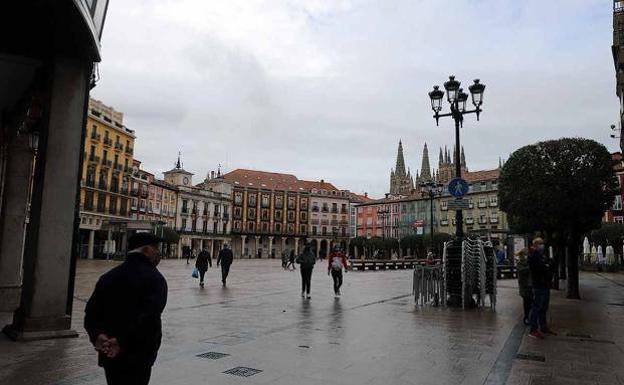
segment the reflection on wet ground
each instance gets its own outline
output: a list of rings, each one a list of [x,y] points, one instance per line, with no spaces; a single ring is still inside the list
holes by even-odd
[[[163,344],[153,374],[152,384],[242,383],[261,384],[483,384],[520,316],[520,303],[514,281],[505,281],[500,284],[497,312],[487,309],[473,311],[415,306],[411,294],[411,271],[353,272],[345,275],[342,298],[334,299],[331,280],[320,265],[315,271],[312,280],[312,299],[300,298],[300,272],[283,271],[278,260],[237,260],[232,267],[226,290],[221,287],[218,269],[208,270],[205,289],[199,289],[197,281],[191,278],[191,266],[184,261],[162,261],[159,267],[169,282],[169,301],[163,317]],[[77,339],[48,341],[16,344],[0,337],[0,384],[104,384],[103,371],[96,365],[96,357],[81,326],[85,303],[99,275],[110,268],[113,263],[104,261],[79,261],[74,306],[74,326],[81,336]],[[238,367],[257,369],[262,371],[245,378],[223,372]],[[208,352],[228,354],[216,360],[196,356]],[[238,374],[250,374],[254,372],[236,370]]]

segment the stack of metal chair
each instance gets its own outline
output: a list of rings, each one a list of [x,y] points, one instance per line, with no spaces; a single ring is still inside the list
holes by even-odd
[[[444,279],[447,298],[445,297],[451,306],[460,306],[462,299],[462,246],[460,242],[454,241],[445,242],[444,248],[443,259]]]
[[[486,265],[485,294],[489,296],[490,302],[490,306],[495,310],[497,293],[496,288],[497,282],[497,268],[496,253],[492,243],[488,241],[484,243],[484,250]]]
[[[416,265],[414,272],[413,287],[413,293],[417,304],[423,305],[431,303],[435,306],[439,306],[441,301],[443,305],[446,304],[442,300],[446,297],[445,290],[443,270],[443,265],[432,265],[430,266]]]

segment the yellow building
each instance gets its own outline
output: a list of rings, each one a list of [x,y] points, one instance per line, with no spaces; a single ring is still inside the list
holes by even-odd
[[[85,134],[84,157],[81,182],[80,201],[80,211],[81,247],[81,256],[91,258],[109,251],[110,245],[105,248],[106,230],[108,223],[128,219],[129,215],[130,187],[133,162],[134,132],[123,125],[123,114],[95,99],[89,99],[87,125]]]

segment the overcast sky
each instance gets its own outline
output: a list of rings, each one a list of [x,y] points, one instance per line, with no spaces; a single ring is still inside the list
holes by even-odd
[[[615,151],[618,145],[609,137],[609,125],[617,121],[618,105],[610,46],[612,42],[612,3],[602,0],[466,0],[380,1],[300,0],[282,1],[226,0],[111,0],[102,40],[103,61],[99,65],[101,79],[91,95],[125,114],[124,123],[136,132],[135,157],[142,161],[145,169],[158,175],[171,167],[180,149],[185,168],[195,174],[196,183],[221,163],[226,171],[241,168],[290,173],[304,179],[330,181],[340,188],[381,197],[387,190],[399,139],[403,140],[406,162],[413,172],[420,168],[423,143],[427,142],[433,167],[437,167],[438,147],[455,143],[452,120],[444,119],[436,128],[427,92],[453,74],[467,87],[475,77],[487,85],[481,122],[468,115],[461,134],[470,170],[497,168],[499,156],[506,157],[518,147],[540,140],[570,136],[593,138]]]

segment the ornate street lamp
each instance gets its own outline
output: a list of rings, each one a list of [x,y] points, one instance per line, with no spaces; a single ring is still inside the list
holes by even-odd
[[[440,114],[442,108],[441,101],[444,95],[443,91],[439,90],[439,86],[434,86],[433,91],[429,92],[432,108],[437,126],[441,117],[451,117],[455,123],[455,173],[455,178],[461,178],[460,141],[460,134],[459,130],[463,125],[463,115],[475,113],[478,121],[483,101],[483,94],[485,89],[485,85],[481,83],[479,79],[475,79],[473,84],[469,86],[469,89],[475,109],[471,110],[466,110],[466,102],[469,96],[460,88],[461,84],[454,76],[449,76],[449,80],[443,84],[447,94],[447,99],[450,105],[450,113]],[[461,210],[456,210],[456,235],[459,241],[463,238],[463,216]]]
[[[378,209],[377,212],[377,216],[381,218],[382,220],[382,239],[385,239],[386,225],[386,219],[390,212],[387,208],[382,208],[384,209]]]

